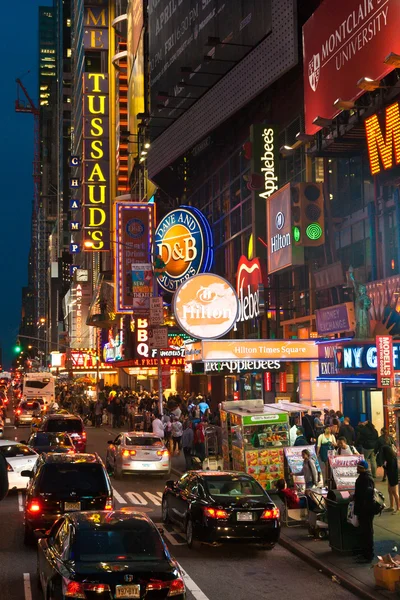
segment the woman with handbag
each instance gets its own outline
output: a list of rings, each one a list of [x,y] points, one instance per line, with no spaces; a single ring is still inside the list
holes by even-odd
[[[384,473],[382,481],[386,481],[386,473],[383,459],[383,455],[382,450],[384,446],[391,446],[397,455],[397,450],[394,439],[389,433],[388,428],[382,428],[380,432],[381,434],[378,439],[377,444],[375,449],[377,466],[379,467],[383,467]]]
[[[322,434],[318,437],[317,446],[317,456],[320,462],[322,472],[323,480],[325,486],[328,478],[328,453],[335,448],[336,444],[336,438],[331,432],[330,426],[327,426]]]

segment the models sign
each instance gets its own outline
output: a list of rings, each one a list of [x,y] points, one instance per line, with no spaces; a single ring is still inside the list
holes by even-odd
[[[391,335],[376,335],[377,361],[377,387],[393,387],[394,379],[393,354],[393,341]]]
[[[163,273],[158,276],[158,284],[168,292],[174,292],[184,281],[196,274],[209,271],[213,262],[213,240],[211,228],[207,220],[201,212],[193,207],[182,206],[166,215],[159,224],[155,233],[155,239],[156,255],[160,255],[166,266]]]
[[[84,221],[83,246],[84,250],[101,251],[110,250],[110,210],[109,183],[110,175],[109,152],[109,129],[108,125],[109,103],[109,88],[108,75],[101,73],[84,73],[83,78],[83,114],[84,118],[83,129],[83,206]],[[91,242],[87,246],[85,242]]]
[[[357,81],[366,76],[374,80],[382,78],[392,70],[394,66],[383,63],[385,58],[391,52],[400,54],[400,39],[398,34],[400,22],[400,2],[396,0],[324,0],[303,28],[304,68],[305,109],[306,120],[305,127],[307,133],[313,134],[320,128],[312,123],[317,116],[331,118],[338,114],[339,110],[333,106],[336,99],[353,100],[363,93],[357,86]]]
[[[304,251],[303,247],[294,245],[292,231],[291,196],[291,191],[290,184],[288,184],[270,196],[267,200],[267,229],[268,251],[268,273],[270,274],[295,265],[300,265],[304,263]]]
[[[181,285],[175,293],[173,302],[175,318],[180,327],[189,335],[199,339],[211,339],[221,337],[231,330],[238,316],[239,304],[237,296],[234,289],[229,282],[217,275],[211,274],[199,274]]]

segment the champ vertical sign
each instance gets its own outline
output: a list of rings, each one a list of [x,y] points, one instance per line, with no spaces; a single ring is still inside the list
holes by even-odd
[[[380,335],[376,337],[377,359],[377,387],[381,388],[386,387],[393,387],[394,377],[393,352],[393,345],[392,336],[388,335]]]

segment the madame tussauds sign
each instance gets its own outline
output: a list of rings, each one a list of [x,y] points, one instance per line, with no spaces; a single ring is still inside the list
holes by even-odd
[[[237,322],[242,322],[258,318],[264,313],[264,292],[262,268],[259,259],[248,260],[245,256],[241,256],[238,264],[236,289],[239,302],[239,310]],[[234,329],[237,329],[236,323]]]

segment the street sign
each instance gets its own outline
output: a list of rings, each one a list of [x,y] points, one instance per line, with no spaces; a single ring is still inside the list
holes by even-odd
[[[157,328],[150,328],[149,333],[148,344],[150,349],[163,349],[168,347],[168,331],[167,327],[159,327]]]
[[[150,300],[150,325],[162,325],[164,321],[163,306],[163,301],[162,297],[151,297]]]

